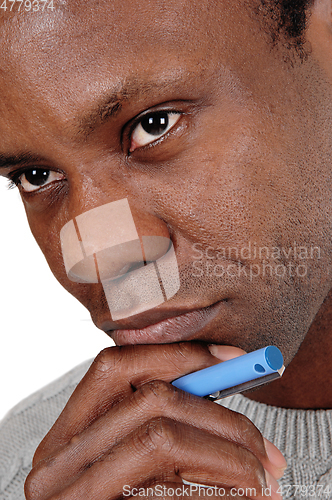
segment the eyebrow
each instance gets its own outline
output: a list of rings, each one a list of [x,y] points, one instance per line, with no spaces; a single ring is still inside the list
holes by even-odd
[[[98,127],[106,122],[111,118],[116,116],[121,110],[125,102],[132,98],[136,98],[151,93],[158,96],[162,90],[172,88],[179,83],[179,79],[169,79],[161,82],[151,81],[143,83],[136,78],[128,80],[117,89],[107,93],[95,102],[92,109],[78,120],[78,126],[75,136],[78,138],[86,139],[88,135]]]
[[[136,98],[150,94],[157,96],[163,91],[171,89],[174,91],[183,85],[183,81],[177,74],[176,78],[172,77],[157,81],[149,81],[143,82],[136,77],[126,81],[122,84],[106,92],[94,102],[90,110],[80,117],[75,117],[73,121],[75,125],[74,139],[82,140],[86,140],[90,133],[116,115],[120,112],[124,103],[132,98]],[[39,164],[45,159],[40,156],[29,153],[10,155],[0,154],[0,169],[4,169],[28,163],[31,164]],[[187,75],[187,80],[190,80]]]
[[[23,154],[12,155],[8,155],[0,154],[0,168],[3,169],[9,168],[12,166],[18,166],[22,164],[31,163],[40,163],[41,159],[41,157],[30,153],[21,153]]]

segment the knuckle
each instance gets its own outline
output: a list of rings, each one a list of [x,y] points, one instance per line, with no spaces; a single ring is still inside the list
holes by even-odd
[[[253,426],[253,425],[249,418],[241,413],[236,413],[236,419],[237,425],[240,431],[242,432],[247,431],[247,430],[252,428]]]
[[[26,500],[34,500],[36,497],[37,499],[36,492],[36,487],[32,472],[30,472],[30,473],[27,477],[24,486],[24,491]]]
[[[181,363],[188,360],[191,361],[193,356],[197,355],[201,356],[203,355],[209,357],[209,353],[207,349],[202,345],[198,343],[192,342],[181,342],[176,345],[175,351],[176,361]]]
[[[265,448],[263,438],[260,432],[257,428],[251,421],[249,418],[242,414],[235,414],[236,418],[235,417],[235,422],[236,436],[240,442],[242,442],[253,445],[253,442],[255,446],[260,451],[265,454]]]
[[[248,486],[248,487],[256,489],[257,491],[261,491],[261,488],[265,486],[265,472],[263,467],[260,461],[250,452],[248,450],[242,449],[243,456],[241,458],[240,463],[241,465],[238,471],[238,474],[241,479],[242,483]]]
[[[92,364],[90,370],[95,378],[103,378],[108,377],[112,373],[113,373],[118,364],[120,363],[123,356],[120,348],[114,347],[109,348],[105,348],[97,355]]]
[[[140,445],[142,445],[145,451],[149,453],[153,452],[159,456],[163,456],[168,455],[170,451],[174,449],[175,444],[177,441],[175,423],[171,419],[163,417],[157,417],[150,420],[146,425],[142,427],[138,437]]]
[[[179,355],[186,358],[187,357],[193,354],[194,347],[193,343],[189,342],[180,342],[177,346],[177,351]]]
[[[24,491],[26,500],[37,500],[41,497],[43,492],[42,491],[41,487],[42,481],[40,481],[40,474],[36,473],[37,472],[33,469],[26,478],[24,486]]]
[[[187,365],[191,367],[193,366],[193,362],[198,361],[202,362],[204,359],[210,363],[211,354],[209,352],[206,347],[201,344],[194,342],[181,342],[174,344],[170,344],[170,349],[167,353],[167,361],[175,367],[177,371],[179,371],[179,367],[183,367]]]
[[[162,412],[172,401],[176,396],[176,392],[173,386],[163,381],[159,380],[155,380],[150,382],[143,385],[136,391],[136,395],[139,399],[139,403],[143,408],[144,410],[148,409],[152,409],[158,412]]]

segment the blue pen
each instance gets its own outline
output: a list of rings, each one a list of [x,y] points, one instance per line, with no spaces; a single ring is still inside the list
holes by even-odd
[[[181,377],[171,382],[174,386],[187,392],[214,400],[220,399],[231,395],[257,386],[281,377],[284,371],[283,357],[281,352],[276,346],[268,346],[232,359]]]

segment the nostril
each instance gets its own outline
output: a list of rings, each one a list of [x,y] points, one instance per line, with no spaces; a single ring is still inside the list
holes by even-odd
[[[116,278],[128,273],[134,269],[144,266],[144,261],[141,246],[139,239],[127,242],[108,248],[96,253],[96,262],[101,282],[102,281]]]
[[[156,261],[160,258],[167,253],[171,246],[171,241],[169,238],[161,236],[142,236],[142,243],[144,258],[145,262],[151,262]]]
[[[144,262],[142,261],[139,262],[135,262],[128,264],[124,265],[121,269],[118,270],[116,276],[112,276],[115,278],[113,279],[119,278],[126,275],[131,272],[144,266]]]
[[[96,254],[96,260],[99,274],[101,281],[111,279],[119,278],[152,262],[156,261],[166,254],[172,244],[169,238],[156,236],[143,236],[141,240],[130,241],[102,251]]]

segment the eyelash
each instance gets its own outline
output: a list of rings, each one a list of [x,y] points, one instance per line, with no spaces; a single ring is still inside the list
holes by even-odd
[[[25,168],[25,169],[14,171],[16,172],[11,173],[9,178],[8,179],[7,189],[9,190],[14,189],[14,188],[19,186],[20,183],[19,178],[21,176],[28,170],[29,170],[29,168]],[[31,169],[33,168],[32,166]]]
[[[20,177],[27,171],[31,169],[36,168],[34,167],[23,168],[13,172],[9,174],[7,189],[9,190],[19,186],[20,183],[19,178]]]
[[[7,179],[8,181],[7,185],[7,189],[10,190],[16,187],[17,187],[18,183],[17,183],[12,179],[14,178]]]
[[[47,182],[45,185],[41,184],[39,189],[35,189],[30,190],[28,189],[24,189],[23,185],[20,179],[23,175],[34,170],[34,171],[38,171],[49,172],[49,175],[53,174],[53,176],[59,175],[61,176],[64,174],[56,170],[50,169],[45,168],[41,166],[40,167],[36,166],[29,167],[24,167],[20,169],[9,174],[9,176],[7,188],[10,189],[17,187],[22,184],[22,191],[25,193],[32,193],[40,191],[43,188],[47,188],[47,186],[52,184],[59,179],[55,178],[52,182]]]

